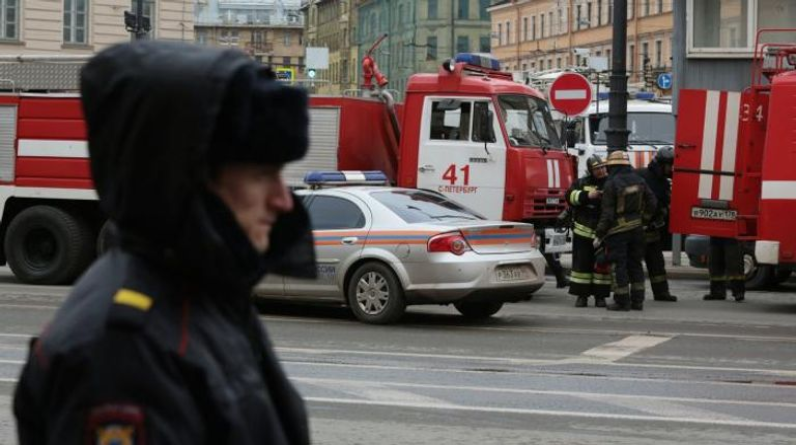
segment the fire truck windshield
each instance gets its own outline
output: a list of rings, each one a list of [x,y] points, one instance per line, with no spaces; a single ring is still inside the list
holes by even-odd
[[[560,139],[555,129],[548,104],[544,100],[534,97],[522,95],[500,95],[498,99],[502,118],[511,145],[521,147],[540,147],[544,149],[562,149]]]
[[[628,137],[629,143],[648,144],[658,145],[659,144],[670,145],[674,143],[675,129],[675,119],[673,115],[669,113],[635,112],[629,112],[627,116],[627,128],[631,131]],[[590,116],[590,127],[594,132],[592,135],[592,142],[597,145],[605,145],[607,142],[605,131],[608,127],[608,114],[599,114]]]

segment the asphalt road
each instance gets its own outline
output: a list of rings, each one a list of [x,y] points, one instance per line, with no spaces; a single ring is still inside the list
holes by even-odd
[[[672,283],[673,292],[682,298],[678,303],[648,302],[644,312],[612,313],[598,308],[572,308],[573,299],[549,283],[531,301],[507,306],[494,318],[484,322],[467,322],[451,307],[413,307],[401,323],[393,326],[371,326],[358,323],[345,309],[263,304],[263,318],[287,370],[308,403],[314,443],[320,444],[756,444],[795,444],[796,436],[796,284],[789,283],[773,291],[748,293],[746,303],[701,301],[707,284],[697,280],[678,280]],[[27,337],[41,328],[67,294],[69,288],[21,286],[0,269],[0,444],[16,444],[10,405],[16,379],[24,359]]]

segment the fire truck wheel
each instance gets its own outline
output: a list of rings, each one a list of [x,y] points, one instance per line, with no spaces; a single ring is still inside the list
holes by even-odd
[[[773,284],[774,274],[774,270],[773,266],[767,265],[761,265],[757,263],[753,253],[749,252],[744,252],[743,260],[744,264],[744,273],[746,277],[746,281],[745,285],[747,289],[761,289],[769,286]]]
[[[774,280],[774,284],[779,284],[783,283],[789,279],[792,273],[792,271],[788,269],[777,269],[775,273]]]
[[[503,306],[503,302],[493,302],[487,301],[485,302],[459,302],[454,304],[455,308],[465,317],[471,319],[486,319],[497,313]]]
[[[95,239],[89,224],[59,208],[40,205],[23,210],[11,221],[5,236],[5,253],[10,268],[17,278],[26,283],[35,284],[67,284],[74,280],[92,261],[95,251]]]

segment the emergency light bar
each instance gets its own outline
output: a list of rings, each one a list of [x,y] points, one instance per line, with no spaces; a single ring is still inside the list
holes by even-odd
[[[491,70],[500,71],[500,62],[490,55],[471,53],[461,53],[456,55],[455,60],[456,63],[465,63],[465,64]]]
[[[628,93],[628,99],[646,100],[650,101],[655,100],[655,93],[651,92],[640,91],[635,93]],[[597,100],[609,100],[610,96],[610,92],[605,91],[601,91],[597,96]]]
[[[313,188],[319,188],[325,186],[339,186],[362,185],[381,186],[389,184],[388,179],[384,173],[380,171],[312,171],[305,174],[304,183]]]

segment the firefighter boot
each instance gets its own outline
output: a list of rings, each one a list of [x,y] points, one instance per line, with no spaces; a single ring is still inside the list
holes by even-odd
[[[588,297],[584,296],[578,296],[576,301],[575,303],[575,307],[579,308],[586,307],[587,305]]]
[[[610,311],[630,311],[630,306],[629,295],[625,294],[626,295],[616,294],[614,296],[614,303],[606,306],[606,309]]]
[[[654,300],[656,301],[675,302],[677,301],[677,297],[667,293],[663,294],[654,296]]]
[[[642,311],[643,309],[643,300],[632,300],[630,304],[630,309],[633,310]]]
[[[598,297],[600,296],[596,297],[595,298],[595,307],[599,307],[602,308],[606,307],[606,301],[604,297]]]
[[[736,291],[733,295],[735,299],[736,302],[741,302],[745,300],[745,291],[743,290],[738,290],[740,291]]]
[[[709,301],[714,300],[725,300],[727,295],[709,293],[711,294],[708,294],[703,296],[703,300]]]

